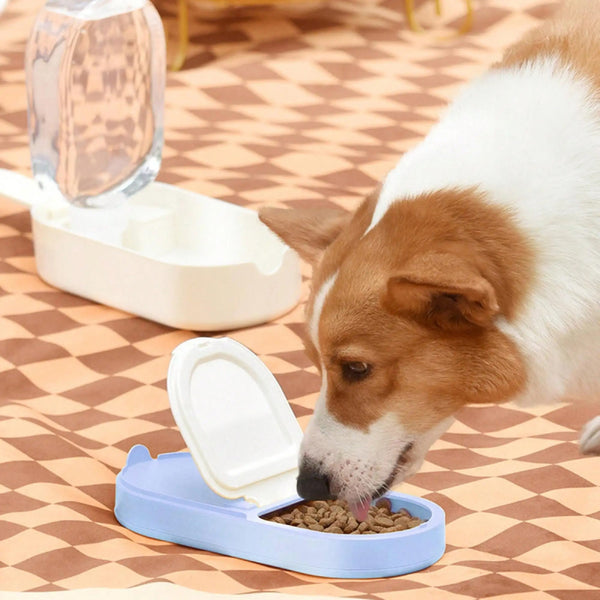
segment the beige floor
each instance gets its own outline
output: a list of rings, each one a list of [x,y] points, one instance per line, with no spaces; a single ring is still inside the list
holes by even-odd
[[[198,591],[166,582],[144,584],[133,588],[121,589],[98,588],[48,592],[0,592],[0,600],[162,600],[169,598],[180,600],[234,600],[239,597],[234,594],[217,594]],[[273,592],[244,594],[244,599],[251,600],[324,600],[332,597],[318,596],[302,596]]]

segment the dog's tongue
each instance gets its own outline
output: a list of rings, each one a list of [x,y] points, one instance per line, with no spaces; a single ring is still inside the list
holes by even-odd
[[[362,522],[367,520],[368,513],[371,502],[371,498],[356,502],[350,502],[349,505],[350,510],[358,522]]]

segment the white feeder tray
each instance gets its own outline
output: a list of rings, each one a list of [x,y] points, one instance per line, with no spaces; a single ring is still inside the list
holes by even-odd
[[[34,180],[0,168],[0,194],[31,207],[32,230],[38,274],[49,284],[66,291],[172,327],[200,331],[216,331],[249,326],[273,319],[292,309],[300,299],[301,276],[298,256],[258,220],[257,212],[162,183],[152,183],[129,199],[120,209],[77,209],[65,201],[45,199]]]

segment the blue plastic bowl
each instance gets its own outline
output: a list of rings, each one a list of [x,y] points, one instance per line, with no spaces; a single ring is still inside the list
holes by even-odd
[[[439,506],[426,500],[394,492],[385,495],[391,501],[393,513],[403,508],[426,522],[406,531],[371,535],[349,535],[319,532],[290,526],[266,520],[260,517],[302,501],[296,496],[269,506],[259,507],[242,499],[230,500],[217,495],[207,486],[190,454],[185,452],[165,454],[152,459],[146,447],[139,445],[131,449],[125,466],[117,477],[115,515],[119,522],[129,529],[146,536],[308,574],[337,578],[373,578],[400,575],[423,569],[438,561],[445,551],[445,514]]]

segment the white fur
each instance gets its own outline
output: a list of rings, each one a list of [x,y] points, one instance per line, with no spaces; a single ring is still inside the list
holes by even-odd
[[[417,437],[404,429],[394,413],[388,413],[371,424],[367,431],[341,424],[327,409],[327,377],[324,372],[320,394],[315,407],[315,411],[305,433],[301,450],[302,459],[309,459],[320,464],[320,469],[329,474],[331,491],[337,497],[351,501],[361,500],[367,497],[386,482],[397,467],[396,463],[402,451],[409,442],[414,446],[406,455],[406,462],[397,468],[396,479],[403,480],[418,471],[430,446],[449,426],[454,419],[446,419],[431,430]]]
[[[476,186],[485,193],[489,201],[511,208],[519,226],[534,246],[536,253],[535,282],[523,309],[512,323],[500,318],[497,324],[520,348],[528,367],[528,387],[516,401],[525,403],[554,401],[575,394],[598,394],[600,390],[600,184],[600,107],[589,84],[558,64],[554,58],[517,68],[493,70],[466,87],[421,145],[405,155],[386,178],[370,227],[374,228],[394,201],[443,188]]]
[[[306,429],[300,451],[299,463],[307,459],[318,464],[321,471],[328,474],[330,490],[336,497],[352,502],[366,499],[388,481],[390,475],[395,474],[395,481],[402,481],[417,472],[423,463],[427,450],[449,427],[454,418],[447,418],[425,433],[416,436],[404,428],[394,413],[388,413],[371,424],[366,431],[340,423],[327,409],[328,388],[326,371],[323,366],[322,384],[313,415]],[[397,465],[400,454],[409,442],[413,446],[404,456],[403,464]]]
[[[309,324],[309,334],[314,345],[319,350],[319,325],[321,313],[326,299],[335,282],[337,275],[337,273],[327,279],[316,294],[313,304],[312,312]]]
[[[301,451],[302,456],[321,463],[321,468],[330,475],[330,484],[332,492],[338,497],[350,500],[355,500],[383,484],[393,470],[397,459],[404,446],[413,440],[403,429],[392,414],[388,414],[371,424],[367,432],[340,423],[327,409],[327,375],[323,371],[323,380],[320,394],[315,407],[315,413],[306,430]]]

